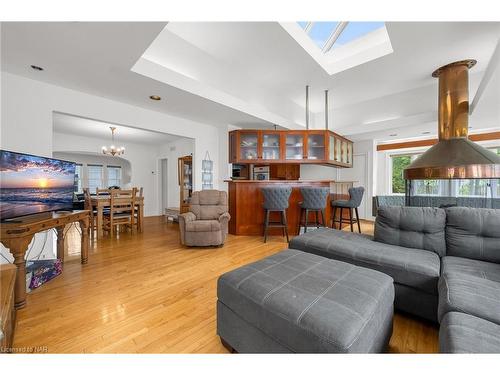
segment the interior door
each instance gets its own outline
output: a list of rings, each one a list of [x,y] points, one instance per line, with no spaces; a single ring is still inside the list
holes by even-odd
[[[368,197],[367,174],[368,172],[367,155],[365,154],[358,154],[353,156],[353,168],[343,168],[339,169],[339,181],[355,181],[354,186],[363,186],[365,189],[365,191],[362,202],[358,210],[360,218],[369,218],[372,216],[367,214],[369,213],[367,203],[372,198]]]
[[[162,200],[161,215],[165,214],[165,209],[168,208],[168,159],[161,159],[160,164],[161,162],[161,202]]]

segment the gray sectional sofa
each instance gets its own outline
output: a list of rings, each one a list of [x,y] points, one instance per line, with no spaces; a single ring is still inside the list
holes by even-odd
[[[290,248],[380,271],[394,279],[396,308],[430,320],[440,322],[440,349],[444,352],[500,352],[500,210],[454,207],[445,209],[425,207],[379,207],[373,236],[322,228],[294,238],[290,243]]]
[[[452,206],[478,208],[485,208],[500,209],[500,198],[472,197],[433,196],[411,196],[411,206],[420,207],[433,207]],[[372,215],[375,216],[379,207],[386,206],[405,206],[405,195],[385,195],[383,196],[374,196],[372,202]]]

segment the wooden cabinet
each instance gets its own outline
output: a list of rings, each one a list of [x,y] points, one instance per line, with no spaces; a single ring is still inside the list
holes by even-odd
[[[262,131],[259,138],[260,150],[259,159],[266,161],[272,161],[281,160],[283,157],[282,153],[283,149],[282,145],[283,141],[283,136],[280,131]]]
[[[192,156],[186,156],[178,158],[178,181],[180,189],[180,213],[184,213],[189,211],[189,207],[191,199],[193,186],[193,169]]]
[[[270,180],[300,180],[300,164],[270,164]]]
[[[276,130],[272,131],[260,130],[236,130],[229,133],[229,162],[234,163],[267,164],[277,163],[282,164],[302,164],[306,163],[328,165],[339,167],[352,167],[352,160],[353,146],[351,141],[333,132],[326,130]]]
[[[1,353],[9,352],[10,348],[12,348],[12,344],[14,332],[16,311],[14,307],[14,291],[17,268],[12,264],[0,265],[0,320],[1,324],[0,328],[3,333],[3,337],[0,338],[0,348],[2,348]]]

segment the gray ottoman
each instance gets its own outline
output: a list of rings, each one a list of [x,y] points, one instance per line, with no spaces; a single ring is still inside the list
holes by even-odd
[[[217,323],[217,332],[224,344],[240,353],[269,353],[290,352],[313,353],[369,353],[385,351],[392,333],[394,289],[392,278],[380,272],[292,249],[288,249],[277,254],[222,275],[218,280]]]

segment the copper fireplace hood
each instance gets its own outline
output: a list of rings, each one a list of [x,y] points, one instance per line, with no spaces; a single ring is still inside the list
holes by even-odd
[[[433,72],[432,76],[439,78],[439,90],[438,127],[439,141],[407,167],[404,171],[404,178],[408,180],[427,179],[467,179],[490,178],[500,178],[500,156],[482,147],[468,139],[469,96],[468,89],[468,70],[476,64],[476,60],[463,60],[446,65]]]

